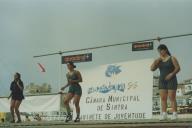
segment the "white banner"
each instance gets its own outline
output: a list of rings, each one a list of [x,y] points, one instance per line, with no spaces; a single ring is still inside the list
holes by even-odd
[[[135,119],[148,119],[152,118],[152,98],[153,74],[150,70],[150,66],[154,59],[145,59],[141,60],[131,61],[114,64],[105,65],[97,67],[92,69],[86,70],[81,71],[83,78],[82,88],[83,92],[82,97],[80,102],[81,112],[81,120],[112,120]],[[74,114],[75,116],[75,111]]]
[[[31,96],[25,97],[25,98],[22,102],[20,108],[20,112],[44,112],[55,111],[59,111],[60,109],[60,95],[46,95],[42,96]],[[6,98],[0,98],[0,112],[9,112],[10,110],[10,100],[9,100]]]

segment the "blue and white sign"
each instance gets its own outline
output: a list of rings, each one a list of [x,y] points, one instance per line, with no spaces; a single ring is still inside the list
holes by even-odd
[[[154,59],[143,59],[145,60],[140,60],[124,62],[119,63],[100,66],[87,70],[81,70],[83,78],[83,83],[81,84],[83,93],[80,103],[81,111],[81,120],[118,120],[141,119],[148,119],[152,118],[152,98],[153,74],[150,70],[150,66]]]

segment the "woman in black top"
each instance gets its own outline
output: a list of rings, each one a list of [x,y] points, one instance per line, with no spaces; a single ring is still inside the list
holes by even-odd
[[[19,109],[19,107],[21,103],[24,98],[23,91],[24,88],[23,83],[21,80],[21,75],[19,73],[15,73],[14,77],[14,81],[12,81],[10,88],[11,93],[9,97],[10,98],[11,96],[11,102],[10,109],[12,117],[12,119],[11,123],[14,123],[15,121],[14,112],[16,113],[18,121],[16,122],[18,123],[22,122],[21,121]]]
[[[158,46],[158,51],[160,55],[160,57],[154,61],[152,65],[151,66],[151,70],[154,71],[155,71],[158,67],[160,71],[159,84],[160,94],[161,100],[162,112],[160,120],[164,120],[167,119],[167,112],[166,114],[167,108],[167,99],[169,96],[170,100],[173,114],[171,119],[173,120],[177,119],[177,109],[176,96],[177,84],[177,79],[176,74],[180,71],[180,67],[178,62],[176,58],[172,56],[171,55],[166,45],[161,44],[161,45]]]

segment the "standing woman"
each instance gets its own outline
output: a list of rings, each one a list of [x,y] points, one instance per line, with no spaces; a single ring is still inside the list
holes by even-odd
[[[166,120],[167,118],[167,97],[169,97],[171,104],[172,111],[173,113],[171,119],[173,120],[177,119],[177,109],[176,96],[177,84],[177,79],[176,74],[180,71],[180,67],[178,62],[176,58],[172,56],[171,55],[166,45],[162,44],[157,47],[160,57],[154,61],[152,65],[151,66],[151,70],[154,71],[155,71],[158,67],[160,71],[159,84],[160,93],[161,101],[162,111],[161,115],[160,120]]]
[[[67,67],[69,71],[66,76],[68,81],[67,85],[66,85],[60,89],[63,90],[67,87],[69,86],[69,90],[67,95],[64,100],[64,103],[66,107],[67,111],[67,115],[66,122],[71,121],[72,119],[72,117],[70,109],[69,102],[70,102],[72,98],[74,98],[74,102],[76,110],[77,117],[76,118],[74,121],[75,122],[80,122],[80,108],[79,104],[82,93],[82,90],[80,85],[79,82],[82,82],[82,78],[80,72],[74,69],[76,68],[76,67],[73,62],[68,62],[67,65]]]
[[[10,87],[11,93],[9,97],[8,96],[8,100],[11,96],[11,100],[10,111],[12,116],[12,120],[11,123],[15,123],[15,119],[14,112],[16,113],[18,121],[17,119],[17,123],[21,123],[20,113],[19,111],[19,107],[21,103],[24,98],[23,91],[24,88],[23,83],[21,79],[21,75],[19,73],[15,73],[14,77],[14,81],[12,82]]]

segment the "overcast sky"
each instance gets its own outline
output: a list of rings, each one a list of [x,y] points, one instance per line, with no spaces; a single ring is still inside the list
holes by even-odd
[[[26,85],[32,82],[40,84],[45,82],[50,83],[53,87],[53,92],[59,91],[60,83],[65,83],[66,66],[60,64],[60,56],[58,55],[40,58],[33,58],[34,55],[84,48],[88,47],[127,42],[152,38],[159,36],[169,36],[181,34],[192,33],[192,0],[0,0],[0,96],[8,96],[10,83],[13,79],[13,74],[19,71],[22,75],[22,79]],[[155,42],[155,49],[151,51],[135,52],[131,52],[131,45],[127,45],[109,48],[105,48],[96,50],[89,50],[82,52],[70,53],[75,54],[91,52],[93,53],[93,62],[77,64],[79,70],[85,68],[89,68],[104,64],[121,62],[122,61],[135,60],[145,58],[154,58],[159,57],[156,48],[159,42]],[[192,36],[186,37],[164,40],[162,42],[167,44],[171,52],[179,61],[182,69],[178,76],[179,81],[190,78],[192,78],[192,61],[191,57],[192,41]],[[46,73],[41,73],[37,64],[38,62],[44,65],[46,69]],[[62,81],[60,81],[60,74],[62,74]]]

